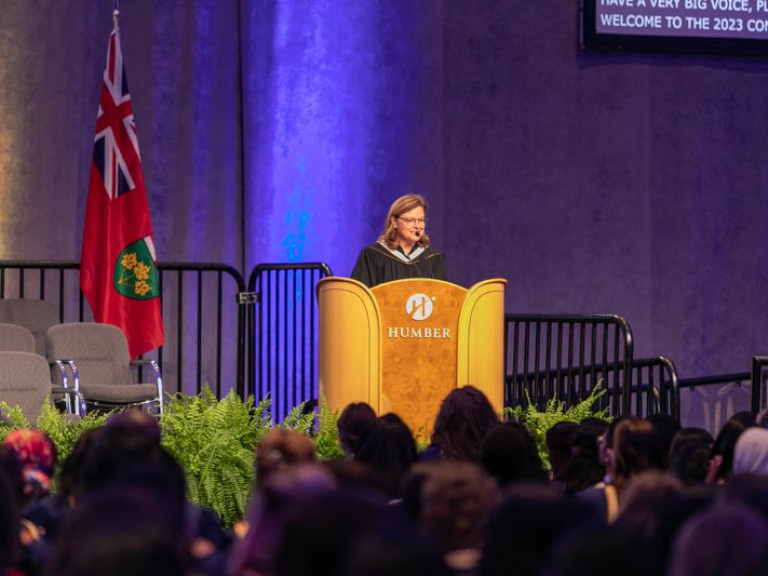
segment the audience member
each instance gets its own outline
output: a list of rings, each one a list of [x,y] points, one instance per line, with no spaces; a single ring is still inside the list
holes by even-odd
[[[768,574],[768,522],[757,513],[743,506],[732,505],[727,507],[714,506],[690,518],[682,527],[675,538],[667,572],[667,576],[738,576]]]
[[[484,535],[490,515],[496,504],[496,484],[482,467],[472,462],[464,461],[438,461],[425,466],[425,478],[421,485],[421,503],[418,523],[437,544],[448,566],[454,574],[475,574],[479,564]]]
[[[25,508],[36,504],[42,499],[49,495],[51,491],[51,481],[56,465],[56,449],[51,439],[41,430],[33,429],[20,429],[11,431],[6,437],[4,444],[15,456],[20,465],[23,478],[23,504]]]
[[[501,504],[492,512],[485,536],[485,543],[478,576],[506,576],[511,573],[517,576],[532,576],[545,573],[550,567],[556,549],[573,534],[590,533],[602,526],[602,521],[590,506],[577,499],[562,496],[554,487],[541,484],[516,484],[507,491]]]
[[[270,476],[296,465],[316,461],[316,451],[313,442],[305,435],[298,431],[280,428],[274,428],[268,432],[259,440],[255,452],[255,487],[258,491],[259,485],[267,482]]]
[[[337,488],[332,473],[317,462],[297,464],[270,475],[262,484],[250,507],[248,517],[248,529],[242,538],[234,544],[230,555],[228,573],[233,576],[273,575],[276,549],[282,538],[286,520],[296,508],[300,508],[317,497],[324,497]]]
[[[516,482],[545,482],[547,478],[534,438],[521,424],[514,422],[508,422],[496,426],[490,430],[483,440],[480,448],[481,462],[489,474],[493,476],[502,488]]]
[[[566,495],[573,495],[599,483],[603,482],[606,474],[606,468],[601,459],[599,438],[605,438],[609,425],[606,421],[595,418],[590,418],[581,422],[573,441],[572,452],[572,457],[560,473],[558,479],[561,484]]]
[[[364,464],[370,469],[371,477],[377,488],[383,492],[390,501],[402,499],[402,481],[418,457],[417,446],[410,430],[400,417],[392,413],[388,413],[378,418],[372,425],[365,435],[362,443],[355,457],[356,461]]]
[[[670,448],[668,460],[669,470],[687,486],[698,486],[706,482],[710,464],[710,454],[714,440],[710,433],[700,428],[683,428],[675,434]]]
[[[735,444],[741,434],[747,429],[757,425],[755,414],[747,411],[743,411],[735,414],[723,425],[716,437],[710,455],[710,466],[707,476],[707,482],[714,483],[724,483],[730,480],[732,476],[733,458]]]
[[[645,417],[645,420],[651,423],[658,433],[661,439],[663,447],[664,460],[663,467],[668,468],[668,457],[674,437],[681,428],[679,421],[671,415],[656,413]]]
[[[351,562],[362,541],[394,511],[383,500],[371,497],[370,493],[354,491],[346,492],[332,490],[307,499],[299,506],[294,506],[287,512],[274,553],[274,576],[335,576],[342,573]]]
[[[369,404],[362,402],[355,402],[348,405],[343,409],[337,422],[338,437],[340,446],[348,458],[354,456],[360,448],[365,435],[376,421],[376,414],[373,409]]]
[[[768,477],[768,430],[760,427],[750,427],[743,431],[739,436],[734,446],[733,455],[732,477],[737,477],[744,474],[751,474],[763,477]]]
[[[82,499],[65,521],[44,572],[45,576],[135,576],[139,574],[146,576],[184,576],[187,572],[188,564],[182,539],[177,537],[179,527],[173,513],[166,515],[173,509],[164,503],[161,494],[148,489],[123,485],[98,491]]]
[[[563,421],[557,423],[546,431],[545,440],[550,466],[550,478],[556,482],[560,483],[563,470],[570,461],[573,454],[572,450],[574,441],[579,429],[579,424],[568,421]]]
[[[662,441],[657,431],[651,423],[636,417],[625,417],[611,423],[606,438],[605,457],[608,482],[596,485],[579,493],[580,497],[591,504],[611,524],[618,516],[620,503],[623,491],[627,483],[634,475],[649,469],[663,469],[665,461]],[[609,444],[607,439],[609,435],[611,439]]]
[[[467,385],[451,391],[443,400],[435,420],[430,447],[422,453],[422,460],[437,458],[480,462],[480,444],[488,432],[500,423],[500,418],[483,392],[471,385]]]

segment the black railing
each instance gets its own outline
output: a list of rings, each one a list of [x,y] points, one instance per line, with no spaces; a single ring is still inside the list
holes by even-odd
[[[599,382],[607,392],[598,403],[598,407],[609,407],[611,414],[631,413],[632,360],[633,346],[631,328],[624,319],[616,315],[566,315],[506,314],[505,319],[505,405],[512,406],[526,403],[529,399],[541,410],[550,399],[556,398],[565,402],[567,406],[586,398]]]
[[[768,357],[764,356],[755,356],[752,360],[751,385],[751,410],[756,413],[760,412],[768,403],[768,394],[766,389],[768,381]]]
[[[655,414],[665,414],[673,416],[676,420],[680,421],[680,386],[677,371],[672,361],[664,357],[660,356],[653,358],[633,360],[634,402],[632,413],[637,415],[644,416]]]
[[[163,303],[163,319],[166,341],[164,346],[146,357],[157,359],[162,369],[165,390],[170,393],[181,392],[192,394],[199,393],[206,385],[220,398],[232,390],[241,393],[245,390],[244,358],[245,312],[239,305],[237,296],[245,290],[243,278],[235,268],[219,264],[158,263]],[[79,288],[79,261],[0,261],[0,298],[34,298],[52,301],[56,304],[61,322],[90,321],[92,316]]]
[[[161,362],[166,391],[196,394],[206,385],[220,398],[233,390],[243,397],[252,393],[258,401],[271,398],[273,417],[280,420],[297,404],[306,403],[309,409],[317,403],[317,309],[315,290],[318,280],[332,274],[328,266],[321,263],[299,264],[263,264],[253,269],[246,285],[241,274],[229,265],[216,264],[159,263],[166,345],[148,356]],[[752,409],[757,412],[768,401],[768,357],[753,357],[752,372],[679,380],[673,364],[664,357],[634,360],[632,333],[628,322],[618,315],[570,315],[506,314],[505,319],[505,405],[512,406],[526,403],[526,393],[539,408],[555,397],[569,405],[586,397],[600,380],[607,391],[598,407],[608,407],[612,414],[645,415],[662,412],[680,418],[680,388],[700,386],[751,383]],[[79,263],[75,261],[0,261],[0,298],[35,298],[55,302],[62,322],[92,320],[91,313],[79,289]]]
[[[282,420],[289,411],[300,404],[305,403],[306,410],[314,408],[318,401],[318,360],[317,356],[318,314],[315,287],[320,278],[332,275],[329,267],[322,263],[297,264],[259,264],[251,273],[248,283],[249,294],[247,299],[250,310],[248,314],[249,356],[248,367],[250,378],[248,391],[259,401],[269,397],[274,418]]]

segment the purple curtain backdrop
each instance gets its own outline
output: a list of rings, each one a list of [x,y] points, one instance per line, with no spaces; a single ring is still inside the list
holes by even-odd
[[[518,312],[618,313],[632,323],[637,356],[665,355],[674,361],[683,377],[748,370],[751,356],[768,353],[766,293],[768,198],[768,59],[719,56],[591,54],[578,49],[578,2],[491,2],[383,0],[201,0],[186,2],[122,1],[120,7],[123,44],[160,260],[225,262],[247,273],[257,262],[324,261],[339,275],[348,275],[360,247],[375,238],[391,200],[411,190],[429,197],[432,241],[448,254],[451,279],[462,286],[490,277],[508,278],[507,310]],[[113,5],[112,0],[9,1],[0,19],[0,259],[78,259],[94,123]],[[684,405],[684,416],[696,420],[698,408]]]

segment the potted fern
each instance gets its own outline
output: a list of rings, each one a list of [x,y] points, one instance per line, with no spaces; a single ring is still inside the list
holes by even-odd
[[[601,381],[592,388],[588,397],[567,408],[565,401],[552,398],[546,402],[543,412],[537,409],[526,390],[527,406],[506,407],[504,412],[508,419],[521,423],[535,439],[538,452],[545,469],[550,469],[549,455],[546,446],[546,432],[561,421],[578,423],[588,417],[595,417],[609,421],[608,408],[596,409],[596,402],[605,394],[606,390],[601,388]]]

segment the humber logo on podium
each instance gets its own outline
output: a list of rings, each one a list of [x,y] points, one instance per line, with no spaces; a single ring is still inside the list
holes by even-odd
[[[420,328],[410,327],[388,327],[388,338],[418,338],[445,339],[450,338],[450,328],[425,326]],[[405,304],[405,312],[411,319],[420,322],[428,319],[431,315],[433,311],[433,304],[434,298],[422,293],[415,293],[408,298]]]

